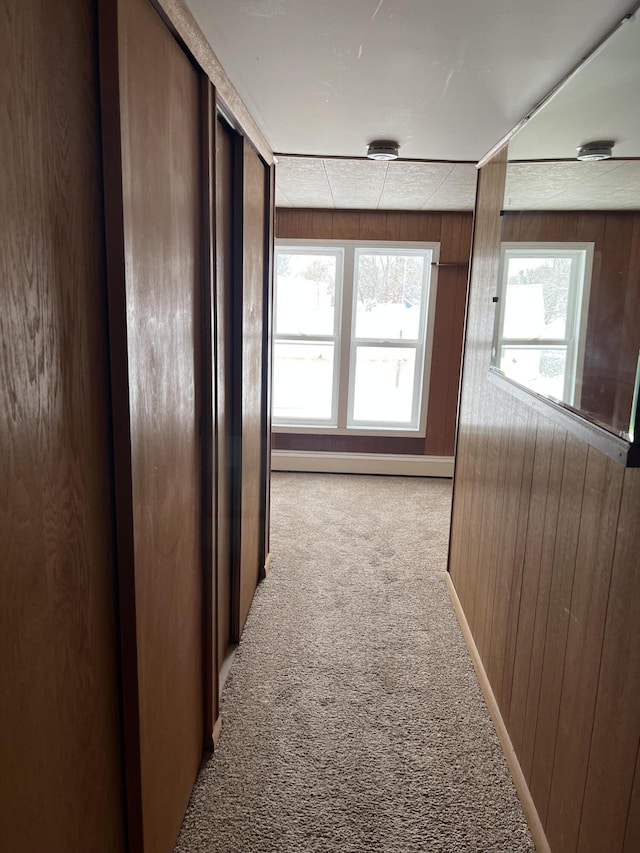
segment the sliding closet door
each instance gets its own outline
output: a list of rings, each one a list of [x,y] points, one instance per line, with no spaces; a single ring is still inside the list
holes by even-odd
[[[125,845],[121,760],[120,693],[118,673],[115,553],[111,477],[109,384],[98,79],[95,5],[89,0],[69,0],[62,4],[30,0],[2,2],[0,33],[2,167],[0,171],[0,742],[0,849],[12,853],[91,851],[95,853],[123,853]]]
[[[202,223],[201,94],[199,74],[148,0],[105,1],[101,4],[104,122],[110,132],[104,136],[110,256],[109,280],[114,390],[114,407],[126,753],[131,849],[154,853],[172,849],[201,759],[203,743],[203,619],[201,509],[202,453],[199,433],[201,377]],[[119,120],[121,132],[118,151],[112,136]],[[117,192],[122,190],[119,236]],[[117,253],[120,240],[123,264],[119,272]],[[117,174],[117,156],[121,156],[121,183]]]
[[[236,636],[240,636],[265,560],[265,489],[268,417],[265,407],[264,384],[266,380],[266,366],[264,340],[266,333],[267,280],[268,169],[246,139],[237,146],[236,179],[236,193],[243,203],[236,219],[237,234],[241,234],[241,242],[237,244],[236,260],[235,317],[234,328],[240,348],[236,347],[236,387],[240,390],[234,436],[237,449],[234,459],[239,463],[236,498],[238,528],[234,572],[234,625]]]
[[[217,625],[217,489],[216,485],[217,453],[215,434],[216,366],[215,337],[215,247],[214,243],[215,223],[215,141],[216,125],[214,88],[204,75],[200,75],[202,137],[201,141],[202,243],[202,297],[199,305],[201,365],[199,380],[200,396],[200,438],[202,466],[201,496],[203,580],[203,632],[204,745],[207,750],[214,747],[219,711],[218,648]]]
[[[232,515],[231,511],[232,477],[232,416],[233,395],[232,352],[233,342],[231,314],[233,291],[233,167],[234,133],[222,119],[218,118],[216,128],[216,356],[217,395],[216,418],[217,436],[217,476],[218,526],[217,530],[218,638],[218,669],[231,642],[231,619]]]

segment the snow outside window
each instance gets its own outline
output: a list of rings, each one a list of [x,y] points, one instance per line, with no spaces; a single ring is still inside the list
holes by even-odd
[[[538,393],[575,406],[579,404],[584,348],[584,338],[593,248],[593,244],[521,243],[503,243],[501,254],[500,294],[494,362],[504,374]]]
[[[321,244],[288,241],[276,245],[275,266],[273,426],[344,432],[405,432],[424,436],[426,417],[426,392],[435,289],[434,264],[437,260],[438,244],[325,241]]]

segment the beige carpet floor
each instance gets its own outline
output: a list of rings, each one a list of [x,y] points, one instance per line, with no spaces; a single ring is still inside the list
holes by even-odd
[[[434,853],[518,853],[535,850],[445,587],[445,577],[451,484],[449,480],[312,474],[275,474],[272,493],[272,571],[258,589],[222,698],[223,729],[218,749],[200,772],[176,849],[182,853]]]

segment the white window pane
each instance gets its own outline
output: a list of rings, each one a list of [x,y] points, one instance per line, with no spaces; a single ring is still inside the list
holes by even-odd
[[[334,345],[330,343],[296,342],[297,343],[275,342],[274,347],[273,378],[273,415],[276,420],[297,419],[310,419],[331,420],[332,412],[334,362]]]
[[[559,400],[563,400],[564,396],[566,361],[566,347],[545,348],[541,347],[504,347],[501,352],[500,369],[508,376],[525,386],[541,394],[554,397]]]
[[[359,421],[386,423],[398,423],[411,425],[412,417],[416,355],[415,349],[409,348],[374,347],[358,346],[356,356],[353,419]]]
[[[383,254],[358,251],[356,255],[356,269],[355,334],[357,338],[376,338],[386,340],[417,340],[419,334],[426,258],[422,255]]]
[[[276,307],[275,328],[276,334],[295,335],[333,335],[336,297],[336,280],[338,261],[337,255],[317,254],[307,254],[278,252],[276,256]]]
[[[570,291],[572,259],[568,257],[539,257],[509,257],[508,261],[504,313],[503,337],[529,339],[561,339],[566,337],[568,304]]]

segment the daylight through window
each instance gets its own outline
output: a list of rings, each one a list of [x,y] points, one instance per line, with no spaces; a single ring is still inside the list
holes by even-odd
[[[428,330],[433,311],[432,263],[437,261],[437,244],[412,244],[362,243],[350,241],[277,245],[275,255],[275,331],[274,338],[273,425],[351,431],[406,431],[423,435],[426,416],[424,401]]]
[[[582,377],[581,326],[587,314],[582,309],[587,300],[592,251],[592,244],[533,244],[503,243],[501,259],[501,288],[497,329],[495,364],[509,377],[539,393],[573,405],[578,404]]]

